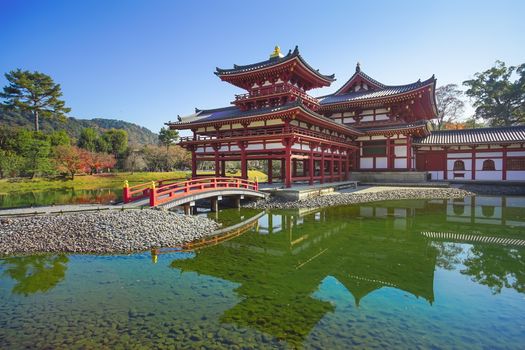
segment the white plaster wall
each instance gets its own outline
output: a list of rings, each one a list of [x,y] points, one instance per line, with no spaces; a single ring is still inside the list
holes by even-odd
[[[476,153],[476,157],[478,158],[485,157],[502,157],[502,152],[478,152],[480,153]]]
[[[407,166],[406,158],[404,159],[395,159],[394,162],[394,168],[398,168],[399,169],[408,167]]]
[[[228,146],[221,146],[219,150],[220,151],[221,151],[225,152],[229,150]]]
[[[234,145],[233,144],[230,148],[231,151],[240,151],[240,148],[238,146]]]
[[[405,146],[395,146],[394,149],[394,153],[396,157],[406,157],[407,155],[407,147]]]
[[[365,116],[362,118],[362,122],[374,121],[373,120],[373,116]]]
[[[387,158],[385,157],[377,157],[376,160],[376,168],[387,168]]]
[[[513,156],[525,156],[525,152],[523,151],[510,151],[506,153],[508,154],[507,155],[512,157]]]
[[[285,147],[280,143],[267,143],[266,145],[266,149],[279,149]]]
[[[476,170],[476,180],[502,180],[502,171],[488,171]]]
[[[383,114],[378,114],[380,115],[376,115],[376,120],[387,120],[389,119],[387,115]]]
[[[371,169],[373,166],[373,158],[360,158],[360,168],[365,169]]]
[[[382,140],[386,139],[386,137],[381,135],[376,135],[378,136],[371,136],[371,139],[374,140]]]
[[[431,175],[431,179],[434,180],[443,180],[444,178],[444,171],[429,171],[429,172]]]
[[[248,145],[247,149],[250,150],[262,150],[263,148],[263,144],[251,144],[249,145]]]
[[[508,196],[510,197],[506,197],[506,207],[524,207],[525,205],[525,197],[520,197]]]
[[[448,156],[449,160],[451,158],[457,159],[458,158],[469,158],[469,160],[472,156],[472,153],[449,153]]]
[[[525,171],[507,171],[507,180],[518,180],[525,181]]]
[[[471,172],[469,171],[448,171],[448,175],[447,175],[449,180],[455,180],[453,179],[462,180],[471,180]],[[454,173],[463,173],[465,177],[461,178],[460,177],[454,178]]]

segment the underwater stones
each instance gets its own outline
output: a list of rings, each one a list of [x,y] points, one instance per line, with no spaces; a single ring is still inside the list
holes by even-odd
[[[107,253],[141,251],[153,248],[172,247],[204,237],[218,228],[218,224],[204,217],[183,215],[167,211],[149,210],[130,210],[126,211],[88,212],[61,215],[49,215],[18,218],[11,218],[5,223],[0,226],[0,255],[7,255],[17,253],[58,252],[93,253]]]

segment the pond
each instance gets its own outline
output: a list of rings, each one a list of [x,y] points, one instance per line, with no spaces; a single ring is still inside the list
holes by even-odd
[[[113,188],[80,190],[69,188],[64,189],[55,189],[30,192],[26,191],[22,192],[18,192],[0,193],[0,209],[11,208],[37,206],[57,205],[70,204],[91,204],[95,203],[102,204],[109,204],[122,200],[122,188],[117,189]]]
[[[229,225],[260,215],[250,229],[241,235],[196,251],[151,253],[111,256],[70,255],[49,255],[3,258],[0,262],[0,348],[189,348],[371,348],[522,348],[525,343],[525,197],[483,197],[458,200],[424,200],[396,201],[323,209],[286,211],[222,210],[217,219]]]

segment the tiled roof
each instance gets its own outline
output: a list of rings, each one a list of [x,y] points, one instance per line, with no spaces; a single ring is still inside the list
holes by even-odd
[[[347,102],[358,101],[391,96],[408,92],[415,90],[427,85],[435,80],[432,76],[431,78],[424,81],[419,81],[409,84],[405,85],[393,86],[385,86],[382,89],[374,91],[361,91],[353,92],[337,95],[333,94],[321,97],[319,97],[320,103],[322,105],[337,103],[342,103]]]
[[[386,125],[382,126],[368,127],[358,127],[358,129],[365,132],[370,131],[380,131],[395,130],[408,129],[417,127],[426,126],[429,122],[426,120],[419,120],[412,123],[404,124]]]
[[[525,142],[525,125],[521,126],[503,127],[497,127],[474,129],[450,130],[434,131],[428,136],[422,138],[414,139],[414,143],[425,145],[449,145],[472,144],[494,143]]]
[[[296,100],[298,101],[288,103],[277,107],[271,107],[245,111],[241,111],[238,107],[234,106],[214,109],[206,110],[202,110],[196,109],[196,113],[183,118],[182,118],[180,122],[167,123],[175,125],[177,124],[182,125],[217,121],[235,119],[284,111],[297,107],[302,107],[310,114],[318,118],[328,122],[336,126],[345,128],[360,134],[361,132],[353,127],[338,123],[332,119],[314,112],[308,109],[302,104],[301,100]]]
[[[294,50],[289,50],[288,54],[283,57],[274,57],[267,60],[247,65],[238,65],[234,64],[234,68],[230,69],[222,69],[217,67],[215,74],[219,76],[224,75],[228,75],[241,73],[253,71],[260,69],[266,68],[277,65],[297,57],[308,69],[318,76],[326,80],[331,81],[335,81],[335,75],[323,75],[317,70],[310,66],[302,57],[299,53],[297,45]]]

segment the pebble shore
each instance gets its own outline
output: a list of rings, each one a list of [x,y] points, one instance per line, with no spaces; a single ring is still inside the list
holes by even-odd
[[[173,247],[208,236],[220,226],[215,222],[202,216],[188,216],[166,211],[145,209],[147,210],[136,210],[76,213],[61,215],[48,215],[13,218],[1,218],[0,223],[0,255],[52,252],[81,253],[124,253],[148,250],[152,248],[167,247]]]
[[[342,193],[325,195],[299,200],[288,200],[280,198],[272,197],[268,199],[248,203],[243,207],[258,209],[287,209],[310,208],[327,207],[388,200],[421,199],[446,199],[463,198],[474,194],[465,190],[454,188],[412,188],[408,189],[394,189],[377,192],[359,193]]]

